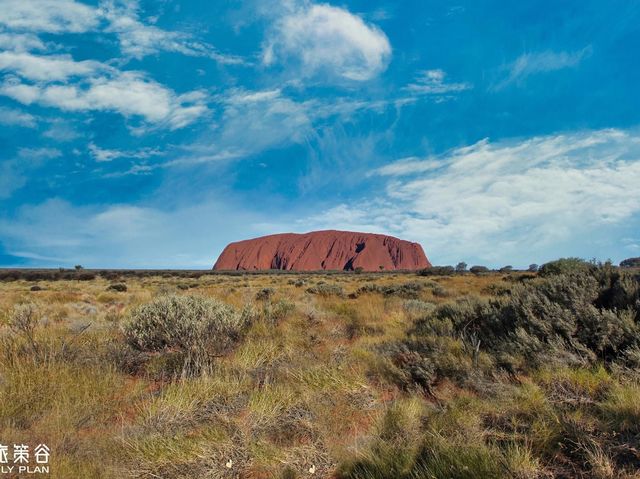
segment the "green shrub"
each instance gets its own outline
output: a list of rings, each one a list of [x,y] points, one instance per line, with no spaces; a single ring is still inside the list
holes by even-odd
[[[572,257],[568,258],[562,258],[543,264],[539,269],[539,276],[546,277],[556,275],[576,273],[583,273],[591,269],[592,264],[580,258]]]
[[[404,311],[409,314],[415,316],[424,316],[431,312],[435,308],[435,304],[433,303],[423,301],[414,299],[404,301],[403,306]]]
[[[280,321],[284,319],[291,313],[295,310],[295,304],[286,300],[282,299],[274,303],[266,302],[263,308],[263,315],[265,319],[273,324],[277,324]]]
[[[263,288],[259,290],[256,294],[256,300],[263,301],[269,300],[275,293],[275,289],[268,287],[267,288]]]
[[[624,260],[620,262],[620,267],[625,268],[640,268],[640,257],[636,257],[632,258],[629,258]]]
[[[441,285],[435,285],[431,288],[432,294],[436,297],[447,297],[451,295],[451,292],[447,289]]]
[[[127,291],[127,287],[126,284],[122,283],[115,283],[110,285],[109,285],[107,289],[108,291],[125,292]]]
[[[344,296],[344,289],[338,285],[321,282],[313,286],[309,287],[306,291],[311,294],[322,296]]]
[[[616,362],[632,367],[639,361],[640,342],[638,278],[621,274],[604,265],[583,274],[557,275],[512,287],[509,295],[487,299],[468,297],[440,305],[415,320],[407,338],[393,345],[385,345],[381,350],[397,369],[392,375],[404,388],[413,383],[428,390],[440,378],[447,377],[459,383],[477,379],[478,375],[488,375],[495,365],[510,373],[531,371],[542,365],[571,366],[589,366],[603,360],[607,365]]]
[[[217,300],[194,296],[185,296],[169,295],[157,298],[152,302],[141,306],[134,310],[123,324],[123,331],[128,344],[136,350],[151,353],[177,353],[182,359],[182,373],[189,375],[204,373],[211,367],[214,358],[224,353],[240,339],[249,322],[249,315],[238,312],[231,307]]]
[[[478,274],[486,273],[490,271],[489,270],[487,267],[478,265],[474,265],[468,270],[472,273],[477,275]]]
[[[418,276],[449,276],[455,274],[455,269],[451,266],[432,266],[418,271]]]
[[[419,297],[420,293],[424,288],[424,283],[418,282],[407,282],[409,283],[386,285],[379,285],[370,283],[362,286],[356,290],[356,296],[365,293],[378,293],[387,296],[396,296],[407,299],[415,299]]]

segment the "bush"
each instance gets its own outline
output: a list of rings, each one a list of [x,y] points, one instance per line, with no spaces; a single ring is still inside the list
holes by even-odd
[[[433,267],[423,269],[418,271],[418,276],[449,276],[454,274],[456,272],[452,266],[431,266]]]
[[[91,281],[95,279],[96,278],[96,274],[91,272],[79,272],[74,275],[73,278],[79,281]]]
[[[410,282],[406,283],[388,285],[366,284],[356,290],[356,296],[365,293],[379,293],[388,296],[398,296],[407,299],[414,299],[418,298],[420,293],[424,288],[424,284],[419,282]]]
[[[486,273],[490,270],[487,267],[478,265],[474,265],[476,266],[472,266],[469,270],[471,273],[476,274]]]
[[[447,289],[441,285],[436,285],[432,287],[432,294],[436,297],[447,297],[451,295],[451,292]]]
[[[37,307],[34,303],[15,304],[9,315],[8,324],[11,330],[15,333],[23,335],[33,341],[35,329],[41,317],[41,315]]]
[[[539,269],[539,265],[534,263],[529,265],[528,270],[530,272],[537,272]]]
[[[499,271],[501,273],[509,273],[513,271],[513,266],[509,265],[508,265],[500,268]]]
[[[418,315],[423,317],[434,310],[436,304],[414,299],[403,302],[403,308],[405,312],[411,315],[418,316]]]
[[[571,257],[569,258],[563,258],[543,264],[539,269],[540,276],[545,277],[555,275],[577,273],[585,272],[591,269],[592,264],[580,258]]]
[[[627,268],[640,268],[640,257],[636,257],[632,258],[629,258],[624,260],[620,262],[620,267]]]
[[[263,315],[265,319],[273,324],[277,324],[280,321],[284,319],[295,310],[295,304],[286,300],[282,299],[274,303],[269,302],[265,302],[263,309]]]
[[[122,283],[115,283],[108,286],[107,290],[110,291],[122,292],[126,292],[128,288],[127,288],[126,284]]]
[[[256,300],[262,301],[266,301],[270,299],[275,293],[275,289],[268,287],[267,288],[263,288],[256,293]]]
[[[466,271],[467,267],[467,263],[463,262],[459,262],[456,266],[455,271],[459,273],[462,273]]]
[[[469,297],[441,305],[416,320],[407,338],[398,344],[384,346],[383,352],[399,370],[394,373],[403,387],[412,382],[427,389],[442,376],[461,383],[476,376],[490,374],[494,366],[511,373],[532,371],[542,365],[579,366],[593,365],[600,361],[609,365],[617,363],[633,367],[638,362],[640,347],[640,285],[637,277],[621,274],[605,265],[589,273],[554,276],[512,287],[509,295],[488,299]]]
[[[249,316],[239,313],[231,307],[217,300],[194,296],[185,296],[169,295],[160,297],[152,302],[141,306],[134,310],[123,324],[123,331],[128,344],[136,350],[149,353],[173,353],[178,356],[183,375],[192,375],[207,372],[213,364],[213,359],[223,354],[240,339],[249,323]]]
[[[333,284],[329,284],[321,282],[311,287],[307,288],[307,293],[323,296],[344,296],[344,291],[342,287],[338,285]]]

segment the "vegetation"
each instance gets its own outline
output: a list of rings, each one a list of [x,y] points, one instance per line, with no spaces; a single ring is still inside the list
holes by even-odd
[[[432,267],[421,270],[417,273],[421,276],[448,276],[452,275],[457,271],[451,266],[432,266]]]
[[[634,258],[629,258],[624,260],[620,262],[620,267],[627,268],[640,268],[640,257],[632,257]]]
[[[546,276],[568,274],[578,272],[586,272],[594,265],[580,258],[570,257],[572,258],[563,258],[546,263],[539,268],[539,274],[544,277]]]
[[[124,322],[122,328],[127,343],[135,350],[148,353],[166,353],[172,356],[178,355],[177,361],[182,375],[201,374],[212,370],[213,360],[237,342],[250,321],[249,315],[239,313],[229,306],[217,300],[194,296],[183,296],[172,295],[158,297],[153,302],[137,307]]]
[[[489,270],[487,267],[479,265],[475,265],[470,268],[469,269],[470,272],[474,274],[480,274],[489,272]]]
[[[46,444],[52,449],[50,477],[133,478],[292,478],[315,477],[346,479],[533,478],[638,478],[640,463],[640,275],[632,269],[571,259],[545,264],[540,274],[504,271],[479,274],[409,274],[392,272],[327,274],[220,274],[170,273],[138,274],[84,271],[51,271],[61,277],[32,279],[19,276],[0,284],[0,437],[17,444]],[[82,274],[93,274],[93,280],[77,281]]]
[[[463,262],[460,262],[456,265],[455,270],[455,271],[461,273],[466,271],[467,269],[467,263]]]

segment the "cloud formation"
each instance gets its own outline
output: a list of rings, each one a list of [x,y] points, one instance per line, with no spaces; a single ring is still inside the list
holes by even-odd
[[[37,124],[36,117],[28,113],[15,109],[3,107],[0,107],[0,125],[9,126],[19,126],[29,128],[35,128]]]
[[[67,32],[72,33],[82,33],[97,27],[99,21],[96,9],[88,5],[72,0],[2,0],[0,11],[0,25],[13,30],[51,33],[58,34]]]
[[[456,93],[473,88],[469,83],[446,83],[446,73],[440,69],[424,70],[418,74],[415,80],[404,88],[408,92],[418,95],[442,95]]]
[[[195,40],[191,35],[181,32],[168,31],[153,25],[149,25],[140,21],[138,4],[134,1],[106,1],[101,4],[101,10],[104,17],[110,24],[104,29],[108,33],[113,33],[117,35],[122,53],[138,59],[164,51],[199,57],[207,57],[223,64],[240,64],[244,61],[236,56],[222,54],[209,44]]]
[[[563,51],[559,52],[549,51],[525,53],[520,56],[512,63],[508,67],[508,75],[494,87],[495,90],[499,90],[512,84],[521,82],[531,75],[575,67],[591,54],[591,47],[586,47],[580,51],[569,52]]]
[[[92,142],[88,145],[89,153],[96,162],[109,162],[120,158],[139,159],[144,159],[160,155],[163,153],[157,149],[147,148],[143,148],[139,150],[131,151],[111,149],[104,149],[99,147]]]
[[[377,169],[374,174],[389,178],[384,198],[359,201],[359,205],[370,205],[354,209],[341,204],[307,221],[316,226],[360,225],[364,228],[382,230],[421,241],[437,262],[452,262],[471,257],[494,264],[507,260],[526,265],[553,245],[559,248],[563,245],[590,244],[584,239],[592,236],[595,242],[601,229],[623,228],[640,214],[640,190],[636,186],[640,180],[640,137],[635,132],[616,130],[601,130],[538,137],[518,142],[491,142],[484,140],[468,147],[460,148],[439,157],[422,160],[408,159]]]
[[[265,45],[263,53],[263,64],[269,65],[284,63],[299,69],[300,74],[306,77],[311,77],[321,74],[356,81],[369,80],[385,70],[391,56],[391,48],[388,38],[378,27],[364,22],[362,18],[349,12],[345,9],[324,4],[311,4],[292,11],[276,22]]]
[[[179,95],[166,87],[150,79],[143,72],[129,71],[122,71],[97,61],[76,61],[69,55],[46,56],[5,51],[0,54],[0,70],[8,71],[13,74],[0,84],[0,94],[11,98],[25,105],[38,104],[70,111],[110,111],[119,113],[126,117],[141,117],[149,123],[174,129],[182,128],[207,112],[205,101],[206,95],[198,90]]]

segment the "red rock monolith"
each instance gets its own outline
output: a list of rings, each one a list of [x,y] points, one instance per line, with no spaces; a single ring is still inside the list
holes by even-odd
[[[225,248],[213,267],[214,270],[266,270],[273,269],[297,271],[336,270],[353,270],[360,268],[365,271],[394,270],[416,270],[426,268],[431,266],[420,244],[403,240],[390,236],[378,234],[328,230],[300,234],[288,233],[271,235],[232,243]]]

